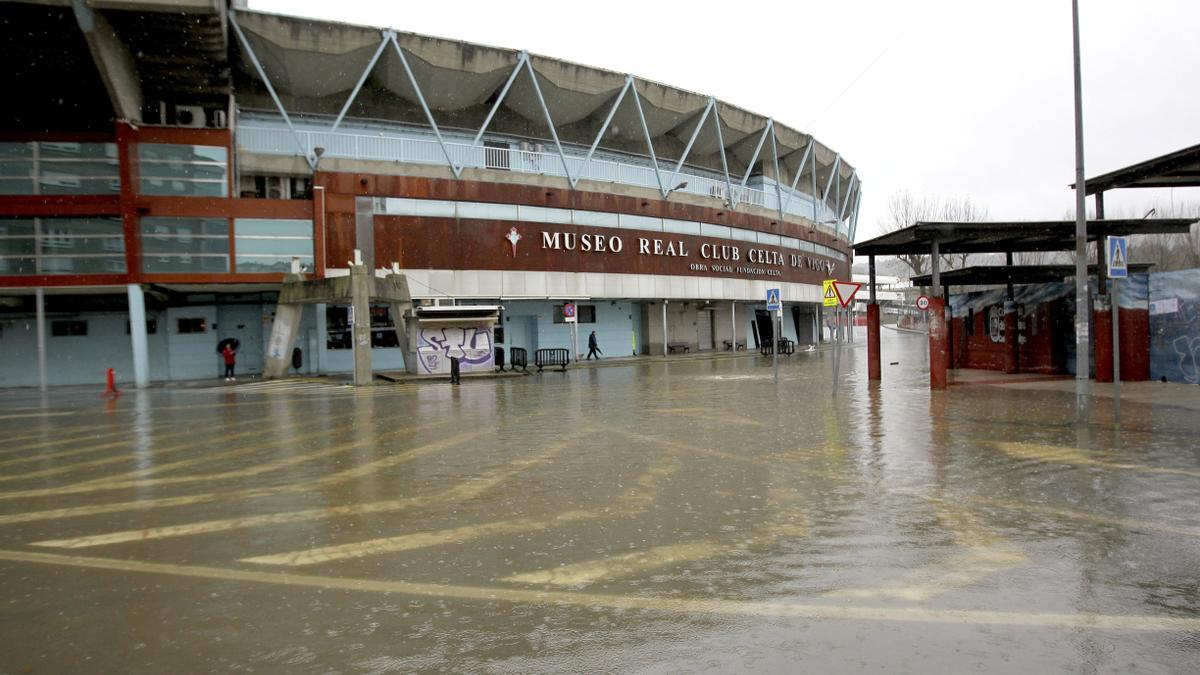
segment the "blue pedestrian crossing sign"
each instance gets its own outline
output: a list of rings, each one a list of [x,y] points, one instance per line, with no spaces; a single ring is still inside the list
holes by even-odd
[[[1120,237],[1112,236],[1107,238],[1107,259],[1108,273],[1111,278],[1124,278],[1128,276],[1127,264],[1128,260],[1128,241],[1127,237]]]
[[[776,288],[767,289],[766,302],[768,311],[778,311],[782,309],[780,298],[780,289]]]

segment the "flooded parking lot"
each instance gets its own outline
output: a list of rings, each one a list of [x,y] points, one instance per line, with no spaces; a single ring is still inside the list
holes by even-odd
[[[1193,672],[1200,655],[1200,417],[1192,408],[1125,402],[1117,429],[1104,399],[1095,403],[1092,424],[1076,425],[1074,396],[1059,391],[977,385],[929,393],[920,339],[887,334],[883,386],[866,386],[864,349],[846,348],[835,373],[832,350],[782,358],[777,381],[760,357],[643,363],[449,385],[408,383],[359,389],[320,379],[129,392],[110,405],[91,392],[52,392],[44,407],[33,392],[6,392],[0,400],[0,570],[4,672],[169,671],[409,672],[426,670],[622,672],[939,670],[1001,672],[1086,671]]]

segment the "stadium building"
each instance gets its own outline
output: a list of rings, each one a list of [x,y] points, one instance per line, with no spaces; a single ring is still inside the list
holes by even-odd
[[[493,347],[566,347],[571,343],[562,305],[576,305],[581,335],[595,331],[605,355],[661,354],[669,345],[701,352],[769,342],[772,330],[764,302],[766,288],[781,288],[784,336],[802,343],[820,340],[822,279],[850,279],[850,256],[862,183],[852,165],[810,135],[720,100],[628,75],[512,50],[375,28],[261,13],[211,0],[0,2],[6,90],[14,93],[0,117],[0,387],[99,382],[110,367],[123,382],[219,377],[218,341],[240,340],[239,372],[260,373],[284,275],[297,268],[312,280],[346,275],[357,250],[368,270],[399,269],[417,306],[495,306],[486,326],[453,332],[454,323],[395,316],[395,306],[371,307],[371,355],[376,369],[417,368],[404,355],[472,348],[488,368]],[[297,329],[302,372],[346,372],[352,369],[349,306],[305,305]],[[409,326],[409,345],[398,345],[397,319]]]

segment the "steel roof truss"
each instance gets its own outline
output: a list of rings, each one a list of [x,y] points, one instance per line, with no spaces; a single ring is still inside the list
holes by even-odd
[[[529,74],[540,106],[546,119],[551,135],[563,165],[564,173],[567,177],[570,184],[570,170],[560,141],[555,128],[534,70],[530,61],[526,55],[525,64]]]
[[[315,170],[317,159],[307,147],[305,142],[294,126],[270,80],[266,74],[256,54],[247,39],[236,19],[236,12],[230,11],[228,15],[229,21],[262,81],[289,129],[292,133],[300,150],[310,167]]]
[[[392,32],[389,37],[392,44],[401,61],[403,67],[410,84],[413,88],[423,111],[434,132],[439,144],[442,149],[451,170],[456,178],[460,176],[462,168],[455,164],[448,148],[421,90],[394,32]]]
[[[771,137],[774,167],[774,179],[778,210],[781,221],[784,217],[782,194],[780,183],[781,177],[779,167],[779,155],[776,135],[772,124],[772,132]]]
[[[638,92],[632,75],[627,75],[626,80],[633,91],[635,104],[643,131],[648,150],[649,151],[659,188],[665,199],[669,191],[664,186],[661,174],[653,147],[651,136],[645,119]]]
[[[694,145],[702,128],[714,106],[714,101],[710,98],[687,144],[683,153],[677,163],[669,183],[673,186],[677,184],[678,177],[682,167]]]
[[[806,164],[815,144],[815,138],[810,136],[810,140],[800,161],[797,166],[796,174],[792,184],[781,209],[785,209],[793,194],[804,171],[804,165]]]
[[[569,179],[573,188],[576,187],[578,182],[582,177],[594,153],[608,128],[626,93],[632,86],[631,81],[627,79],[620,91],[617,97],[587,154],[576,176],[572,177],[568,174]]]
[[[497,99],[494,103],[472,143],[472,147],[476,147],[480,142],[489,125],[509,91],[512,85],[524,66],[528,56],[525,52],[521,52],[515,67],[501,90]]]
[[[733,200],[732,180],[729,174],[727,157],[721,127],[721,121],[719,113],[714,106],[714,117],[720,151],[722,165],[727,191],[726,202],[731,210],[736,210],[736,205]],[[715,97],[710,97],[710,105],[715,105]]]
[[[839,173],[840,163],[840,153],[835,158],[830,175],[824,188],[821,194],[821,200],[827,204],[829,193],[833,185],[834,179]]]
[[[839,209],[839,220],[845,220],[846,210],[849,206],[854,191],[856,187],[857,179],[856,169],[852,174],[852,175],[847,187],[845,198]]]
[[[849,242],[852,246],[856,234],[862,194],[861,185],[860,181],[860,186],[855,199],[855,204],[851,216],[851,225],[849,238]]]
[[[363,85],[374,68],[385,49],[390,39],[394,36],[394,32],[390,30],[381,31],[382,39],[377,49],[367,65],[341,110],[335,121],[329,131],[334,132],[340,125],[360,91]]]

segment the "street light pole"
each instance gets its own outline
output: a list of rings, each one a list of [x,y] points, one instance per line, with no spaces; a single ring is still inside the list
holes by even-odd
[[[1075,180],[1076,198],[1076,301],[1075,323],[1076,343],[1076,381],[1077,411],[1085,411],[1090,373],[1089,364],[1089,338],[1088,305],[1089,300],[1087,262],[1087,233],[1085,191],[1083,127],[1081,85],[1080,43],[1078,9],[1078,0],[1072,0],[1074,92],[1076,174]]]

